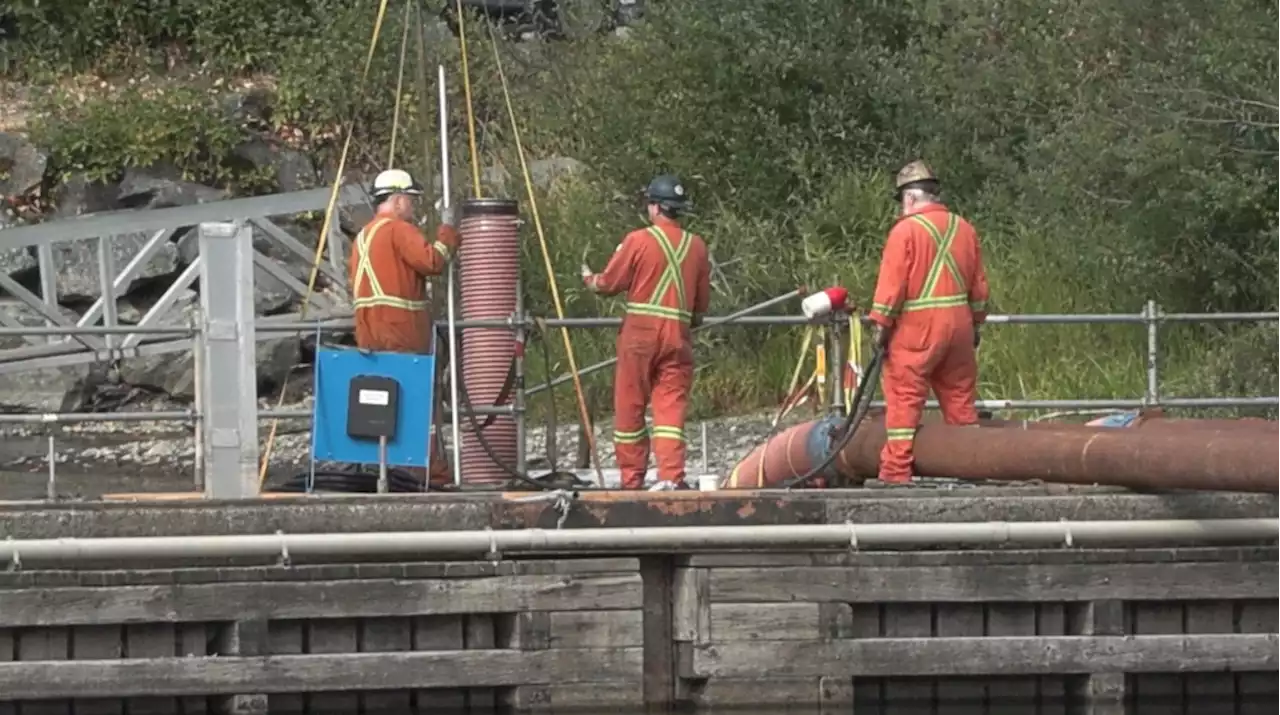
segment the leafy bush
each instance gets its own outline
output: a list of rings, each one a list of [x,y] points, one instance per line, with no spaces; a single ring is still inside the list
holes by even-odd
[[[980,228],[998,312],[1138,312],[1148,298],[1173,311],[1276,309],[1277,294],[1277,195],[1276,6],[1252,0],[1201,3],[1188,0],[920,0],[913,2],[661,0],[628,36],[560,43],[500,43],[500,51],[529,156],[572,155],[590,168],[538,197],[567,309],[576,316],[618,311],[618,305],[577,291],[575,275],[584,250],[598,269],[623,233],[641,220],[634,191],[658,171],[677,171],[693,189],[697,209],[690,226],[708,238],[717,264],[714,310],[722,313],[802,285],[840,281],[868,300],[883,238],[893,219],[890,173],[907,160],[923,155],[942,175],[947,202]],[[384,166],[392,123],[404,4],[391,4],[367,84],[359,82],[376,4],[293,0],[178,0],[125,3],[16,1],[23,47],[44,48],[65,68],[94,68],[132,53],[137,62],[155,62],[170,46],[223,73],[268,72],[278,90],[271,120],[333,164],[346,121],[357,120],[356,166]],[[992,326],[982,348],[982,393],[993,398],[1134,397],[1144,389],[1143,333],[1137,326]],[[131,119],[82,108],[54,118],[44,136],[58,155],[100,171],[168,151],[195,173],[213,172],[229,137],[212,105],[179,120],[178,111],[127,104]],[[1178,327],[1164,338],[1167,389],[1186,394],[1275,389],[1274,325],[1249,328]],[[723,329],[699,337],[698,412],[772,403],[789,376],[799,338],[794,330]],[[456,40],[429,27],[429,88],[415,82],[416,54],[411,46],[398,131],[397,164],[433,172],[435,116],[421,116],[419,100],[434,114],[435,65],[449,67],[450,130],[456,193],[469,193],[466,116]],[[516,182],[486,188],[526,200],[488,32],[473,19],[467,25],[479,162],[515,173]],[[535,241],[525,244],[527,304],[550,314],[549,285]],[[610,354],[613,340],[600,334],[577,338],[581,363]],[[532,350],[531,383],[564,365],[556,339],[550,367]],[[183,155],[183,137],[203,137],[207,149]]]

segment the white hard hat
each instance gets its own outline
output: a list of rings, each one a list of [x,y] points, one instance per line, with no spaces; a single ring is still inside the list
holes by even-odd
[[[398,169],[389,169],[378,174],[375,178],[373,184],[373,195],[377,198],[385,197],[393,194],[402,193],[415,196],[423,195],[423,187],[415,181],[408,172]]]

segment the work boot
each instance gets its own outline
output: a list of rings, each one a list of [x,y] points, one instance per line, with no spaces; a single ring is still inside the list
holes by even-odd
[[[660,480],[649,488],[649,491],[685,490],[690,490],[691,488],[686,482],[682,481]]]

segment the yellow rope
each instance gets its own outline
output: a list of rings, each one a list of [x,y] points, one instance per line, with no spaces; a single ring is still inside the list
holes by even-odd
[[[482,194],[479,171],[479,165],[469,70],[465,26],[463,15],[463,8],[461,0],[456,0],[457,17],[459,33],[460,56],[463,81],[465,102],[467,115],[468,131],[474,194],[475,198],[481,198]]]
[[[403,20],[403,29],[400,49],[393,117],[386,169],[393,169],[394,165],[401,111],[401,100],[402,94],[410,25],[410,12],[414,5],[413,0],[408,0],[405,4]]]
[[[563,320],[564,312],[546,238],[540,218],[530,172],[528,168],[517,122],[495,35],[491,24],[487,24],[495,60],[512,129],[514,142],[522,170],[526,190],[548,278],[557,317]],[[574,385],[581,417],[598,481],[603,487],[603,477],[597,453],[594,432],[587,407],[574,352],[567,326],[561,326],[561,333]]]
[[[306,293],[299,312],[299,321],[305,321],[331,227],[343,176],[354,132],[355,122],[354,117],[349,123],[318,240],[308,281]],[[361,78],[361,84],[358,99],[362,99],[385,16],[389,0],[380,0],[379,6]],[[279,419],[275,418],[272,423],[260,463],[259,488],[265,483],[269,464],[279,426]],[[285,374],[275,409],[282,408],[287,390],[290,373]]]

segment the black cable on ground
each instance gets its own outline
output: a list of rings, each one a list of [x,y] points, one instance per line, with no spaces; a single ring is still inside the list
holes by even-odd
[[[837,432],[833,430],[832,437],[837,440],[824,460],[804,474],[783,484],[783,489],[791,489],[805,484],[826,470],[836,457],[849,443],[863,420],[869,411],[874,393],[874,385],[878,378],[882,366],[884,350],[877,346],[864,373],[865,377],[856,389],[852,400],[853,404],[848,416]],[[872,386],[870,390],[866,388]]]

